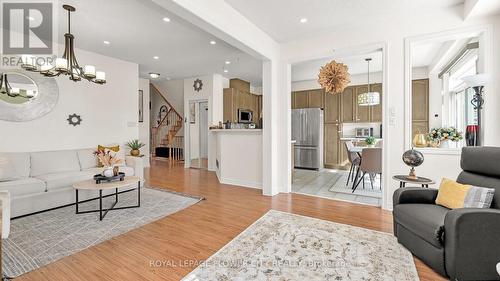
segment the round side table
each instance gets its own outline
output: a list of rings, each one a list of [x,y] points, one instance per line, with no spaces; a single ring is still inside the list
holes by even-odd
[[[431,185],[436,183],[432,180],[424,177],[417,177],[417,179],[411,179],[406,175],[397,175],[393,176],[393,179],[399,181],[400,183],[400,188],[405,188],[407,183],[414,184],[419,184],[423,187],[421,188],[428,188],[430,184]]]

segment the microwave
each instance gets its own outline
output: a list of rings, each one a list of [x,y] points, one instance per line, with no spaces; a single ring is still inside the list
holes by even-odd
[[[367,128],[357,128],[355,129],[356,133],[356,137],[359,138],[364,138],[368,137],[373,136],[373,128],[369,127],[365,127]]]
[[[238,123],[252,123],[253,115],[253,111],[245,109],[238,109]]]

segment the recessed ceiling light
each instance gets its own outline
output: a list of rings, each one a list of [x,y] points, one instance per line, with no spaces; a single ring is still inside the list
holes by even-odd
[[[170,77],[166,77],[166,80],[171,80],[171,78]]]
[[[211,41],[210,42],[211,45],[215,45],[216,43],[217,42],[213,40]]]
[[[158,73],[151,73],[153,72],[149,73],[149,76],[154,79],[161,77],[160,76],[160,74]]]
[[[227,60],[229,61],[225,61],[226,66],[227,65],[231,64],[231,61]]]
[[[26,18],[30,21],[34,21],[36,19],[34,17],[30,16],[29,16]]]
[[[156,60],[158,60],[160,58],[157,56],[152,57]]]
[[[106,45],[109,45],[111,43],[108,41],[104,41],[102,42]]]
[[[164,16],[163,21],[168,22],[172,21],[169,19],[171,18],[166,17],[165,18]]]
[[[223,70],[224,73],[228,73],[229,71],[226,69]]]
[[[308,21],[308,19],[306,18],[301,18],[300,21],[300,23],[307,23]]]

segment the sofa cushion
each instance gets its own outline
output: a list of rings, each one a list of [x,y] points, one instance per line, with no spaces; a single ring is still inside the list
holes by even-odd
[[[80,171],[80,166],[76,150],[65,150],[63,151],[57,151],[39,152],[31,153],[31,176],[34,177],[41,175],[50,174],[73,171]]]
[[[0,182],[6,181],[10,181],[15,180],[20,178],[20,177],[15,168],[13,164],[9,158],[0,156]]]
[[[438,248],[443,248],[444,221],[445,217],[449,209],[438,205],[428,204],[401,204],[396,205],[393,213],[395,221],[427,242]]]
[[[92,149],[79,149],[81,150],[77,150],[78,159],[79,159],[80,166],[82,170],[97,167],[98,163],[96,156],[94,154],[94,150]]]
[[[8,160],[13,166],[16,172],[17,176],[16,178],[28,178],[30,174],[30,154],[28,153],[0,153],[0,158],[8,159]]]
[[[13,197],[45,192],[46,186],[44,182],[38,179],[34,178],[22,178],[22,179],[11,181],[0,182],[0,190],[5,190],[9,191],[10,195]]]
[[[47,191],[52,191],[64,188],[72,187],[73,184],[80,181],[88,180],[93,178],[94,173],[90,171],[78,171],[74,172],[67,172],[50,174],[40,175],[36,177],[36,178],[41,180],[46,183]]]

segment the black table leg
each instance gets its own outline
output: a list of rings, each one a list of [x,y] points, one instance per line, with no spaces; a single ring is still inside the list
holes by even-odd
[[[100,216],[100,220],[101,222],[103,218],[102,213],[102,190],[99,190],[99,210]]]
[[[138,182],[138,188],[137,186],[138,194],[138,202],[137,207],[140,207],[140,192],[141,184],[139,180]]]
[[[79,202],[78,193],[78,189],[75,189],[76,195],[76,204],[75,202],[76,210],[76,214],[80,213],[79,212],[78,208],[79,206],[78,207]]]

